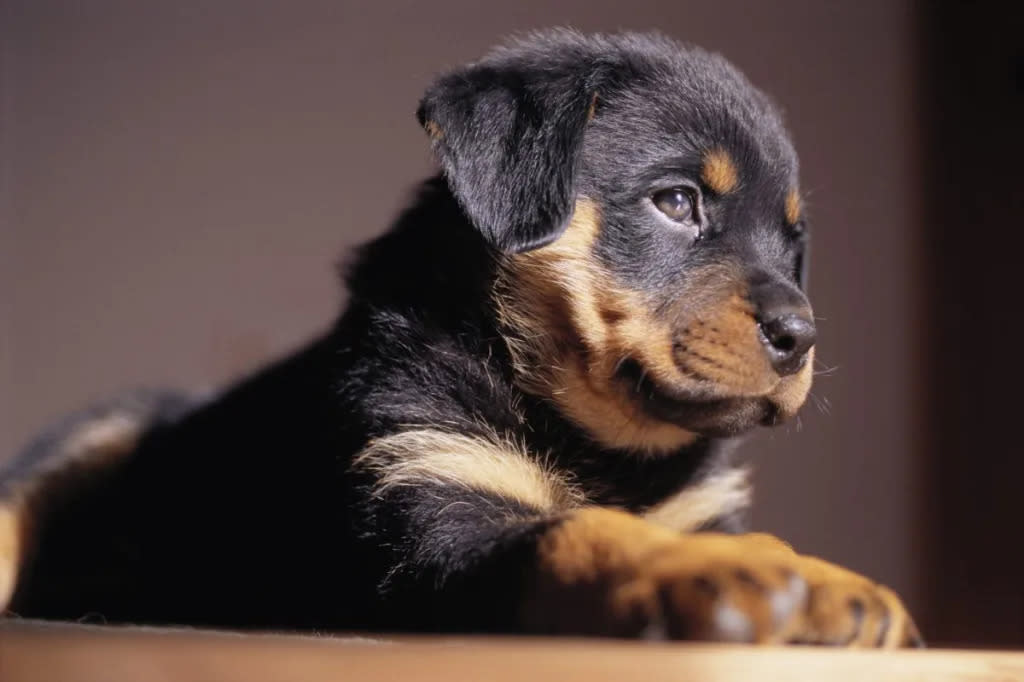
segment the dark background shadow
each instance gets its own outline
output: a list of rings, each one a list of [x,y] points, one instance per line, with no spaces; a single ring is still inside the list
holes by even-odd
[[[1021,278],[1024,244],[1024,7],[1017,3],[947,1],[929,4],[921,13],[923,63],[920,100],[924,126],[923,164],[929,329],[924,348],[927,427],[922,464],[926,491],[921,512],[928,542],[919,566],[925,609],[921,614],[936,638],[1020,647],[1024,642],[1024,493],[1024,449],[1019,440],[1024,372],[1022,368]]]

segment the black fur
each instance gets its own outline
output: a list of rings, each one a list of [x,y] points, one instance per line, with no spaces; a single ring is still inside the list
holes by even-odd
[[[492,431],[513,437],[533,452],[551,452],[556,468],[570,472],[591,491],[591,502],[641,511],[726,464],[732,440],[712,435],[739,433],[765,417],[750,410],[730,421],[735,405],[716,406],[699,441],[671,456],[653,458],[605,450],[548,401],[519,390],[491,294],[498,263],[505,254],[533,249],[559,238],[580,195],[599,202],[602,221],[596,257],[618,281],[664,306],[685,293],[690,271],[707,263],[730,263],[756,285],[751,292],[804,303],[795,275],[805,239],[782,224],[783,198],[796,179],[796,158],[773,107],[721,58],[661,38],[636,35],[587,37],[564,31],[535,35],[443,77],[427,91],[417,116],[432,125],[444,178],[430,179],[390,231],[361,250],[349,270],[350,306],[328,332],[307,348],[198,407],[164,410],[131,456],[105,468],[74,494],[39,501],[30,561],[23,567],[11,611],[26,616],[132,622],[313,629],[516,630],[516,602],[536,537],[559,519],[498,495],[435,483],[374,493],[375,477],[349,465],[369,441],[417,426],[484,435]],[[700,236],[664,229],[646,202],[652,188],[697,180],[704,149],[726,147],[740,165],[745,185],[734,196],[705,196],[708,231]],[[29,449],[0,479],[12,488],[59,453],[55,439]]]

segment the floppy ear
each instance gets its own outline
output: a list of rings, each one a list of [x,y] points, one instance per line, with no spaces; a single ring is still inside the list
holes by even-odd
[[[576,177],[584,131],[592,110],[596,89],[582,69],[560,70],[540,65],[476,64],[443,76],[425,94],[416,113],[421,124],[431,136],[435,152],[452,191],[475,226],[493,246],[505,252],[522,252],[548,244],[563,232],[573,209]]]

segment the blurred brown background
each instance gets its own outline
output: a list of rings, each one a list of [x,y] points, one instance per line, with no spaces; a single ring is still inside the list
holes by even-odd
[[[473,58],[510,31],[560,24],[590,30],[655,29],[724,53],[784,107],[801,156],[814,238],[811,285],[819,326],[822,370],[799,425],[757,435],[746,448],[757,468],[756,526],[889,583],[906,597],[934,640],[1024,644],[1024,568],[1014,516],[1020,470],[1010,429],[1015,413],[1008,368],[991,366],[1014,351],[1014,342],[976,333],[1002,331],[1012,319],[1016,253],[989,230],[1020,228],[1020,125],[1023,71],[1011,11],[978,13],[974,3],[865,0],[854,2],[720,0],[716,3],[579,0],[514,2],[209,2],[0,0],[0,116],[0,460],[51,418],[94,398],[141,384],[212,388],[293,347],[329,323],[344,298],[332,268],[347,248],[385,229],[413,183],[431,171],[427,144],[412,115],[420,93],[437,71]],[[973,428],[980,413],[993,415],[981,441]],[[980,607],[962,590],[986,587]],[[1016,144],[1016,158],[999,151]],[[970,90],[982,71],[989,79]]]

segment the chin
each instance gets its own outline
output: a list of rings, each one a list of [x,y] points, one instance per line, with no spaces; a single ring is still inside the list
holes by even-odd
[[[775,425],[781,422],[776,407],[766,398],[735,398],[701,401],[665,401],[655,398],[644,400],[643,410],[662,421],[666,421],[707,437],[735,437],[748,432],[758,426],[767,425]]]
[[[660,421],[667,422],[706,437],[718,438],[739,436],[759,426],[777,426],[793,415],[785,413],[769,396],[730,397],[716,397],[708,390],[670,389],[662,386],[656,382],[636,364],[625,363],[621,372],[625,389],[629,391],[634,399],[640,401],[643,412]]]

